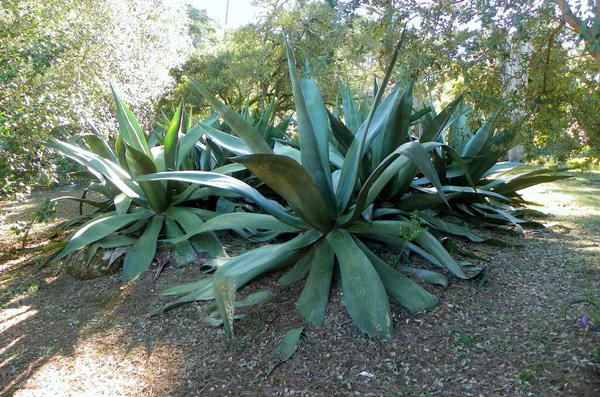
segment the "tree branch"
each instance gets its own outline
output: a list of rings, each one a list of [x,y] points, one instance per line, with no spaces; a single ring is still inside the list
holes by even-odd
[[[567,0],[555,0],[561,12],[563,20],[577,33],[580,34],[582,33],[582,22],[572,11],[568,4]]]

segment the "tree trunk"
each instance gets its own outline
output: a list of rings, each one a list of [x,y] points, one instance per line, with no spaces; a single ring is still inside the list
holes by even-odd
[[[519,98],[525,97],[519,94],[525,92],[528,83],[527,68],[525,64],[533,51],[533,47],[531,43],[515,43],[517,44],[508,43],[510,55],[508,62],[503,66],[503,81],[504,85],[503,94],[503,98],[507,103],[514,102],[509,117],[511,123],[516,123],[522,120],[525,114],[522,101]],[[508,156],[509,161],[522,162],[524,158],[525,150],[523,145],[519,145],[509,151]]]
[[[600,32],[592,32],[584,35],[583,32],[584,21],[576,16],[572,11],[567,0],[555,0],[561,12],[561,15],[563,19],[569,26],[572,30],[582,37],[586,46],[588,52],[600,69],[600,51],[596,50],[600,44],[600,42],[596,38]],[[596,22],[600,22],[600,0],[596,0],[593,8],[595,16]]]

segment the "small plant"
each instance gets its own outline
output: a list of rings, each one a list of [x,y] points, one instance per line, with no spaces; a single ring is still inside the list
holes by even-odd
[[[21,250],[25,249],[26,241],[32,228],[35,223],[48,223],[52,219],[54,214],[56,211],[56,202],[46,199],[44,203],[40,205],[35,212],[30,213],[28,221],[18,221],[13,224],[10,229],[12,234],[19,235],[23,234],[21,241]]]
[[[542,373],[547,370],[548,366],[546,362],[537,362],[530,365],[519,374],[519,380],[528,382],[532,380],[538,380]]]
[[[569,168],[578,170],[582,171],[588,171],[597,167],[600,165],[600,159],[591,157],[581,157],[579,158],[574,158],[567,161]]]

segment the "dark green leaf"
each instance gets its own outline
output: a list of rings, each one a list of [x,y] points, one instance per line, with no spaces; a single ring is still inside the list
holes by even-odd
[[[123,264],[123,272],[122,276],[123,280],[132,280],[138,277],[149,268],[155,256],[157,244],[158,236],[162,228],[163,222],[163,218],[158,216],[154,216],[142,234],[128,251]]]
[[[297,307],[297,311],[309,322],[318,326],[322,326],[324,321],[328,302],[331,283],[333,273],[334,257],[333,251],[327,241],[321,241],[313,246],[314,253],[310,265],[310,271],[306,280],[305,286],[298,300]]]
[[[350,315],[358,327],[364,332],[387,339],[393,338],[393,327],[390,309],[384,286],[380,277],[365,253],[357,246],[352,237],[346,230],[336,229],[327,235],[327,239],[337,257],[340,267],[344,297],[344,301]]]

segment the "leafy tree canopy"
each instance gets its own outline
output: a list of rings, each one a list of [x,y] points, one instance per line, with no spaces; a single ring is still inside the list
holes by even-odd
[[[150,120],[154,114],[152,104],[170,83],[169,69],[184,60],[190,48],[186,22],[187,16],[185,7],[150,0],[132,1],[51,0],[47,1],[7,0],[0,3],[0,40],[2,51],[0,59],[0,146],[7,155],[3,157],[0,177],[4,180],[1,187],[6,191],[12,190],[15,180],[27,181],[28,176],[37,177],[41,171],[40,183],[46,183],[55,179],[54,164],[43,159],[45,151],[37,145],[59,125],[75,129],[86,127],[88,120],[100,121],[99,130],[108,135],[113,128],[110,83],[134,106],[141,110],[145,120]]]

